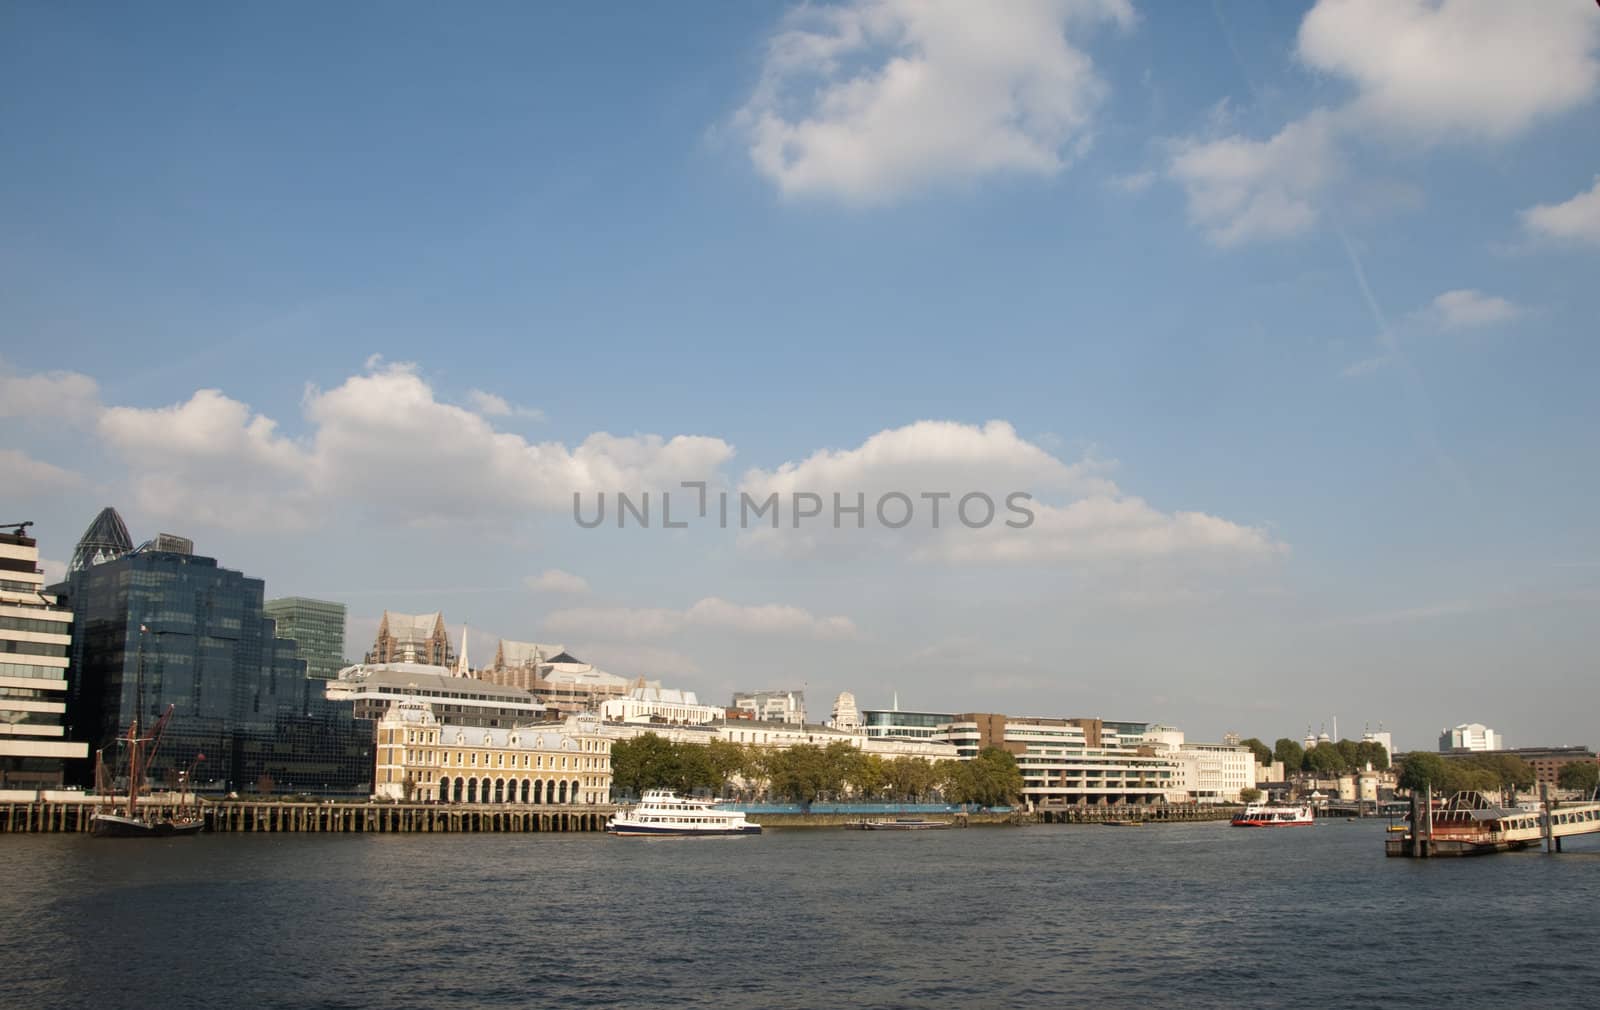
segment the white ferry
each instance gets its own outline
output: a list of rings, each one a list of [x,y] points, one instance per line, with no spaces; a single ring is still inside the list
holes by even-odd
[[[1277,827],[1310,825],[1314,823],[1313,811],[1309,805],[1291,806],[1271,806],[1259,804],[1249,804],[1245,810],[1232,817],[1232,826],[1245,827]]]
[[[713,801],[684,798],[669,790],[647,790],[640,803],[629,810],[616,813],[607,821],[606,832],[620,836],[679,836],[760,834],[761,825],[747,822],[744,812],[715,809]]]

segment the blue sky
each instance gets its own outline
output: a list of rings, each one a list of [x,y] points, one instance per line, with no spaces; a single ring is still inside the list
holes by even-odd
[[[0,16],[0,410],[12,519],[34,518],[47,556],[60,561],[100,504],[117,504],[139,536],[172,529],[281,592],[342,598],[362,639],[383,609],[434,610],[473,626],[475,652],[498,636],[559,641],[619,674],[647,674],[718,697],[734,688],[805,685],[818,715],[838,689],[919,707],[1160,719],[1199,735],[1294,735],[1337,714],[1345,731],[1382,720],[1412,747],[1450,723],[1487,721],[1516,744],[1593,742],[1600,546],[1595,524],[1600,218],[1600,12],[1588,4],[1224,2],[1166,7],[1106,0],[1011,5],[1004,19],[976,6],[865,1],[838,5],[616,6],[285,5],[236,11],[10,4]],[[868,530],[856,536],[575,528],[572,491],[657,490],[702,478],[732,489],[780,486],[810,489],[1026,488],[1057,510],[1013,541]]]

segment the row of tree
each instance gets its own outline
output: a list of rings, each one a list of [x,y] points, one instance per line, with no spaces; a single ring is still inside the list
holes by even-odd
[[[614,789],[623,794],[638,794],[648,789],[665,788],[688,794],[703,790],[726,796],[737,782],[748,795],[808,804],[825,797],[852,797],[864,800],[917,802],[940,798],[947,802],[993,806],[1009,804],[1020,796],[1024,780],[1012,754],[997,748],[986,748],[969,761],[929,761],[908,756],[890,759],[864,752],[845,742],[835,742],[823,747],[803,743],[780,751],[718,740],[703,744],[673,741],[651,733],[613,743],[611,754]]]
[[[1335,742],[1324,741],[1308,749],[1290,738],[1279,738],[1270,749],[1261,739],[1250,738],[1240,742],[1252,750],[1258,763],[1269,766],[1273,761],[1282,761],[1286,775],[1300,772],[1322,776],[1331,776],[1362,770],[1370,766],[1376,770],[1387,770],[1391,758],[1383,745],[1373,741],[1354,741],[1346,739]]]
[[[1443,756],[1424,751],[1408,752],[1401,767],[1397,783],[1402,789],[1417,790],[1431,786],[1435,793],[1447,794],[1462,791],[1494,792],[1508,789],[1529,790],[1535,784],[1535,771],[1526,761],[1514,755],[1489,752],[1475,754]]]

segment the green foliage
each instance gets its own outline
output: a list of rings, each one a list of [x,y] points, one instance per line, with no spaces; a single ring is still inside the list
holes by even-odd
[[[1291,774],[1302,767],[1304,751],[1301,745],[1297,742],[1288,738],[1280,738],[1274,743],[1273,754],[1274,760],[1282,762],[1286,774]]]
[[[1431,785],[1437,791],[1443,789],[1447,772],[1444,760],[1435,754],[1424,752],[1413,752],[1406,755],[1398,779],[1398,786],[1408,790],[1416,791]]]
[[[1305,752],[1302,764],[1302,770],[1321,776],[1333,776],[1343,773],[1349,766],[1346,756],[1337,745],[1330,742],[1323,742]]]
[[[1259,739],[1252,737],[1241,741],[1242,745],[1250,748],[1254,755],[1256,763],[1263,765],[1270,765],[1274,758],[1274,751]]]
[[[1564,789],[1580,790],[1592,794],[1600,783],[1600,766],[1593,761],[1574,761],[1561,766],[1557,775],[1557,784]]]
[[[612,749],[613,788],[621,792],[637,794],[649,789],[668,788],[687,794],[702,789],[720,793],[735,775],[744,774],[750,763],[750,756],[742,746],[725,741],[713,741],[707,744],[677,743],[652,733],[646,733],[629,740],[616,741]]]
[[[1356,768],[1364,769],[1369,763],[1373,769],[1381,771],[1389,768],[1389,756],[1385,747],[1381,744],[1374,741],[1363,741],[1357,745],[1356,754],[1357,759]]]
[[[1535,780],[1534,770],[1524,761],[1515,755],[1488,753],[1444,757],[1426,752],[1412,752],[1405,757],[1398,780],[1400,788],[1416,790],[1430,784],[1436,794],[1445,795],[1460,791],[1495,793],[1507,789],[1531,789]]]
[[[993,806],[1007,805],[1020,796],[1024,784],[1023,777],[1012,754],[999,747],[983,748],[971,761],[943,761],[937,766],[945,799],[953,803]]]
[[[1242,802],[1249,803],[1254,803],[1260,800],[1263,794],[1261,790],[1253,787],[1248,787],[1240,790],[1240,798]]]

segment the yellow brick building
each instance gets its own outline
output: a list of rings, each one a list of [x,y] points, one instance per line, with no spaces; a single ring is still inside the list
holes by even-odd
[[[595,721],[572,717],[567,722],[508,728],[465,727],[439,723],[428,704],[416,698],[393,703],[377,727],[375,795],[402,801],[483,804],[592,805],[609,803],[611,787],[610,742]]]

